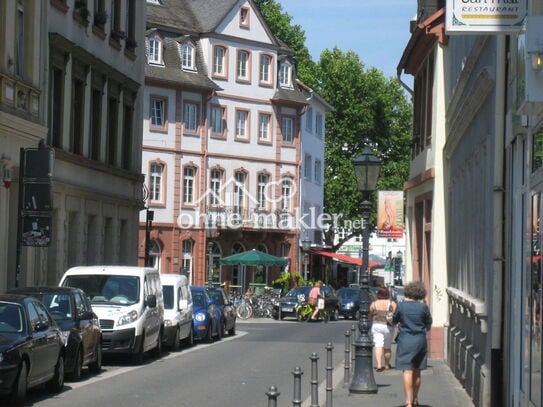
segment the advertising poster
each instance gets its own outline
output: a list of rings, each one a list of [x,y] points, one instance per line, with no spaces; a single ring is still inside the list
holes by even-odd
[[[386,238],[402,238],[404,230],[404,213],[403,204],[404,200],[403,191],[378,191],[378,198],[377,231],[377,237]]]

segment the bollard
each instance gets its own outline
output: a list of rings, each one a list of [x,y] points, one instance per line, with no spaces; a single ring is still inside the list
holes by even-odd
[[[333,371],[332,360],[332,355],[333,345],[329,342],[326,347],[327,354],[326,367],[326,402],[325,407],[333,407],[332,395],[333,389],[333,379],[332,375]]]
[[[271,385],[267,393],[266,394],[268,397],[268,407],[277,407],[277,399],[280,394],[277,390],[276,386]]]
[[[292,401],[293,407],[301,407],[301,377],[303,374],[303,370],[302,372],[301,367],[297,366],[292,373],[294,376],[293,403]]]
[[[347,387],[350,383],[350,375],[351,341],[351,332],[346,330],[345,335],[345,343],[344,370],[344,387]]]
[[[317,363],[319,358],[317,353],[312,353],[310,358],[311,362],[311,403],[310,407],[319,407],[318,396],[318,376]]]
[[[355,343],[357,339],[357,332],[356,327],[357,326],[353,325],[351,327],[351,365],[354,369],[355,363]]]

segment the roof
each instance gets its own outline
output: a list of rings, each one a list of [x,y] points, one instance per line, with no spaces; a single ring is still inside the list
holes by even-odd
[[[28,287],[19,287],[11,289],[6,292],[14,294],[20,293],[18,294],[33,293],[43,293],[47,292],[62,293],[78,292],[82,292],[82,290],[78,288],[74,287],[47,286],[46,286],[32,286]]]
[[[95,266],[79,266],[71,268],[65,272],[64,276],[71,275],[87,275],[91,274],[102,275],[120,275],[137,276],[141,276],[145,273],[158,273],[157,269],[147,267],[127,266],[105,265],[99,265]]]

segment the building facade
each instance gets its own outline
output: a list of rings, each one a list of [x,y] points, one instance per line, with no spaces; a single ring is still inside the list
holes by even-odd
[[[219,260],[223,257],[255,248],[273,255],[289,258],[289,271],[299,271],[300,234],[299,213],[312,207],[322,212],[324,114],[331,107],[297,80],[293,53],[273,36],[253,2],[239,0],[194,2],[161,0],[148,2],[147,33],[147,63],[145,68],[144,129],[142,172],[146,174],[148,193],[146,204],[153,217],[152,223],[146,221],[146,213],[141,213],[139,261],[157,266],[162,272],[187,274],[194,285],[226,282],[231,286],[245,289],[248,283],[270,285],[282,270],[277,267],[220,266]],[[308,182],[301,187],[302,179]]]
[[[53,0],[46,2],[22,0],[9,0],[0,4],[0,17],[3,21],[0,70],[2,81],[0,131],[4,168],[9,167],[12,175],[11,186],[0,191],[0,228],[2,232],[0,275],[0,289],[16,285],[55,284],[69,266],[94,264],[137,264],[137,228],[139,212],[143,206],[142,196],[141,155],[141,113],[143,74],[145,3],[135,1],[105,0]],[[18,196],[22,183],[19,157],[21,149],[48,149],[54,156],[51,179],[52,205],[50,223],[51,243],[44,247],[18,245]]]

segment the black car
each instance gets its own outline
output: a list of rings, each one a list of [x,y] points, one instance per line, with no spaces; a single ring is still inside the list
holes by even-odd
[[[236,327],[236,320],[237,316],[235,308],[233,306],[232,302],[229,301],[225,291],[221,288],[214,287],[212,288],[205,288],[210,298],[214,300],[214,305],[221,310],[221,318],[222,316],[221,325],[222,335],[223,337],[227,331],[229,335],[235,335]]]
[[[296,318],[296,313],[295,308],[299,300],[299,296],[303,296],[302,298],[307,299],[312,286],[301,286],[290,289],[284,296],[280,298],[274,303],[272,311],[272,317],[277,320],[287,317],[291,317]],[[323,293],[325,300],[325,308],[329,311],[330,319],[333,320],[338,320],[338,298],[333,288],[325,285],[321,287],[321,293]]]
[[[57,393],[61,391],[64,385],[64,344],[61,332],[55,321],[42,303],[34,297],[10,294],[1,294],[0,299],[0,394],[10,396],[10,404],[23,404],[28,389],[45,383],[47,390]]]
[[[362,292],[360,288],[354,287],[345,287],[341,288],[337,291],[337,295],[339,302],[339,315],[346,319],[350,318],[355,319],[359,319],[360,315],[359,312],[362,299]]]
[[[32,296],[41,301],[46,307],[60,328],[66,344],[65,357],[65,371],[71,380],[79,380],[83,366],[88,366],[89,370],[94,373],[100,372],[102,364],[102,333],[98,318],[93,311],[89,300],[84,291],[78,288],[70,287],[46,286],[38,286],[36,287],[21,287],[9,290],[8,292]]]

